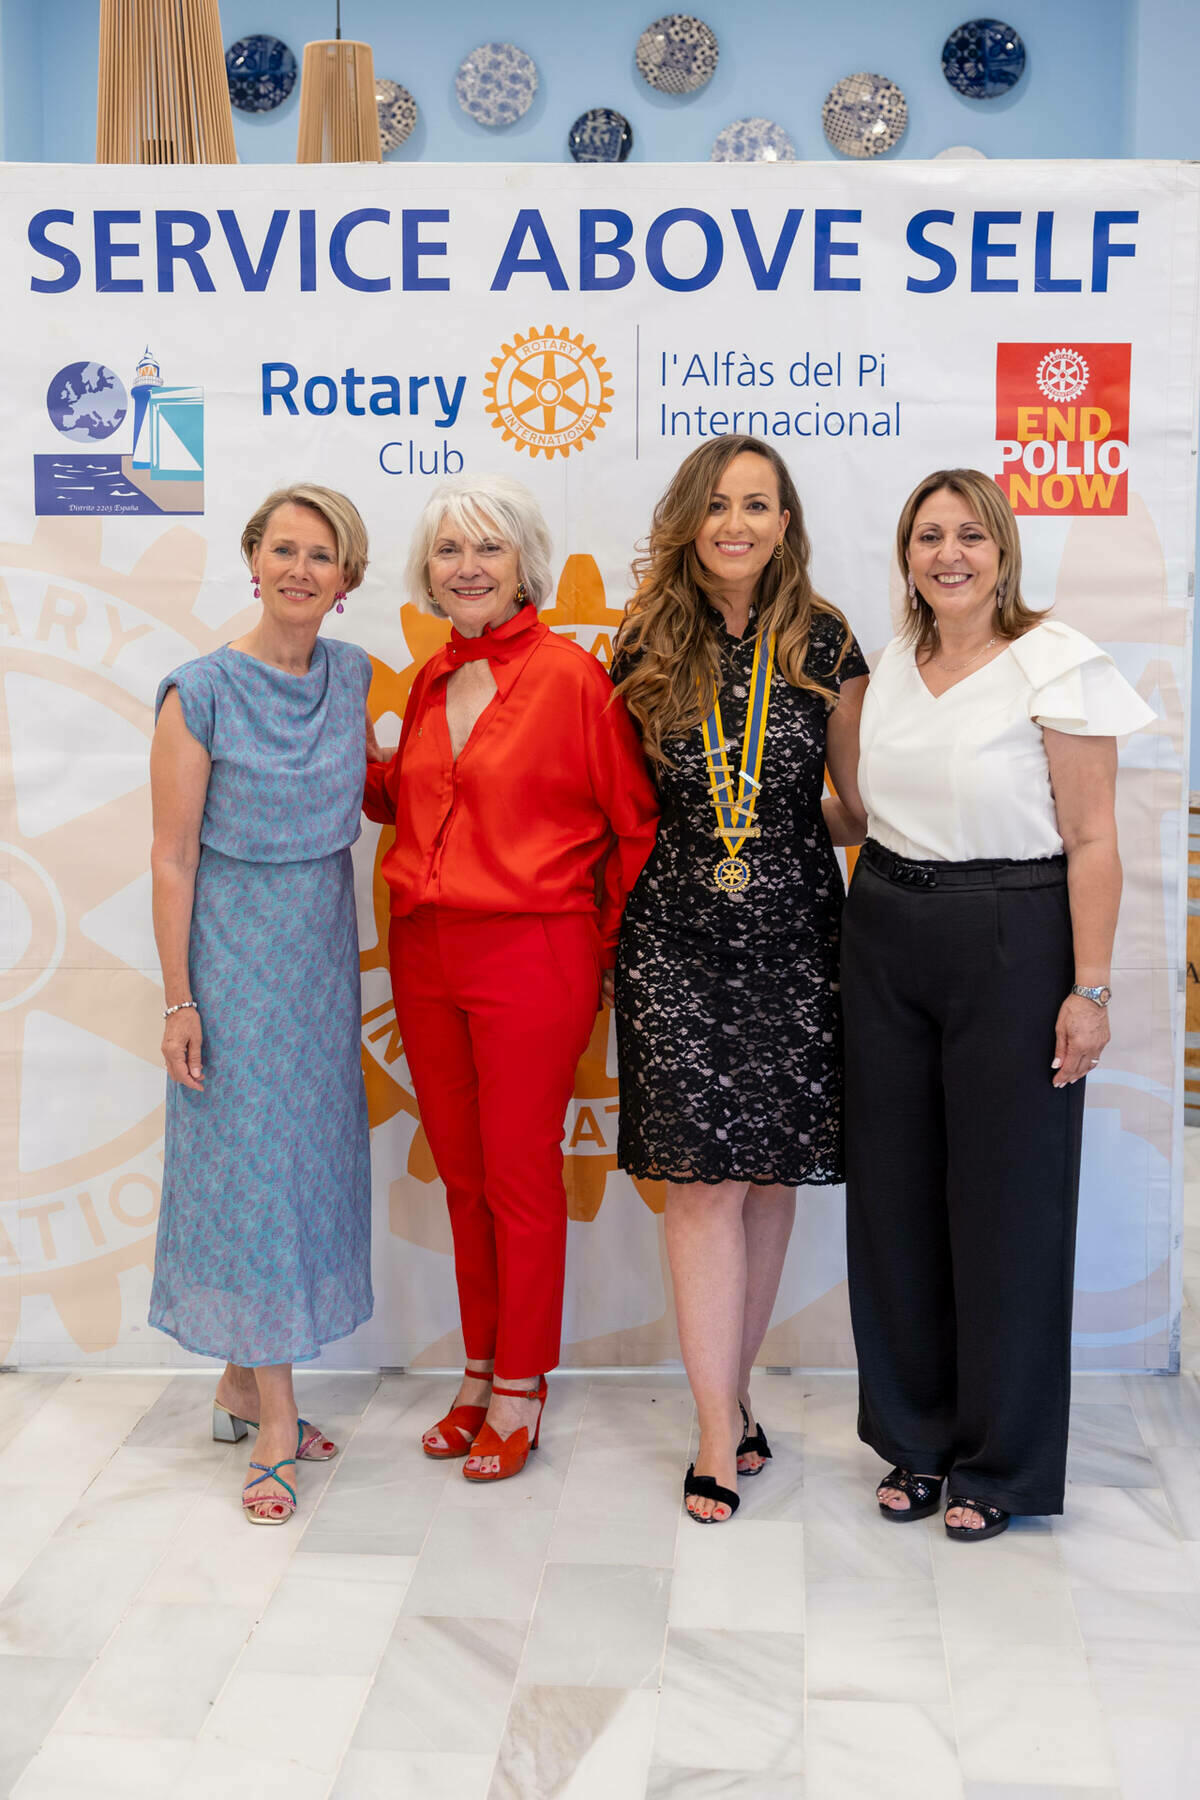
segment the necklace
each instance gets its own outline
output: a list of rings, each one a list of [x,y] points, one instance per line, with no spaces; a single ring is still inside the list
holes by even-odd
[[[957,664],[938,663],[935,666],[948,673],[958,672],[969,667],[990,649],[998,640],[997,636],[993,635],[984,646],[965,661]]]
[[[741,853],[746,840],[761,835],[753,820],[760,788],[775,649],[773,633],[764,644],[761,634],[756,642],[737,789],[735,793],[722,720],[718,691],[714,691],[711,712],[701,721],[710,786],[718,822],[715,835],[722,840],[727,854],[713,869],[717,888],[737,900],[751,881],[753,871]]]

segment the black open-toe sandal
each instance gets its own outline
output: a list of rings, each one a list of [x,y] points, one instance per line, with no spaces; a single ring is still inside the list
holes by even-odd
[[[953,1495],[947,1498],[947,1511],[954,1508],[968,1509],[979,1513],[986,1522],[982,1528],[945,1525],[946,1537],[960,1541],[984,1540],[1000,1534],[1008,1528],[1011,1516],[1005,1509],[971,1498]]]
[[[911,1522],[928,1517],[938,1510],[944,1478],[925,1478],[897,1465],[877,1485],[876,1493],[880,1512],[885,1518],[894,1522]],[[894,1509],[878,1498],[880,1491],[886,1488],[897,1490],[909,1500],[907,1509]]]
[[[684,1485],[684,1499],[695,1497],[710,1499],[729,1508],[731,1518],[741,1502],[738,1493],[719,1484],[711,1476],[695,1476],[693,1463],[688,1469]],[[685,1512],[697,1523],[706,1524],[728,1522],[714,1516],[702,1517],[685,1506]]]
[[[749,1433],[749,1417],[739,1398],[738,1403],[743,1422],[743,1435],[736,1452],[736,1458],[751,1454],[759,1455],[763,1460],[756,1468],[738,1469],[739,1476],[751,1477],[761,1473],[766,1460],[772,1460],[772,1454],[760,1423],[752,1437]]]

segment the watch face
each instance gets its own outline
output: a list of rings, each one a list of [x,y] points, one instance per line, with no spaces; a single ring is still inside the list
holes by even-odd
[[[1111,999],[1111,989],[1106,986],[1102,986],[1098,991],[1098,997],[1106,1006]]]

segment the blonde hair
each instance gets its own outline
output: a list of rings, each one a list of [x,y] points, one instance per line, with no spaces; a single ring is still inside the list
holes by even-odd
[[[992,478],[972,468],[934,471],[915,488],[905,503],[897,525],[897,555],[900,572],[906,583],[909,577],[908,553],[916,518],[922,506],[933,494],[946,489],[968,504],[999,549],[995,618],[995,634],[1011,640],[1021,636],[1045,616],[1027,606],[1021,592],[1022,559],[1018,527],[1007,497]],[[936,613],[918,592],[900,634],[920,657],[931,653],[938,641]]]
[[[760,576],[757,595],[759,634],[776,636],[776,665],[790,685],[820,694],[832,706],[838,693],[810,676],[805,669],[813,614],[831,615],[845,627],[843,642],[830,674],[839,666],[850,638],[842,613],[813,590],[809,573],[810,549],[801,504],[786,464],[772,446],[749,435],[715,438],[687,456],[654,510],[646,552],[635,560],[632,571],[638,586],[618,633],[617,650],[635,658],[634,666],[617,687],[640,728],[647,757],[655,763],[668,763],[664,744],[693,730],[706,713],[713,688],[723,685],[719,629],[707,602],[718,587],[696,553],[695,541],[708,514],[712,496],[727,466],[738,455],[750,452],[769,461],[777,479],[780,508],[790,513],[779,558],[773,555]]]
[[[517,551],[519,579],[535,609],[540,608],[552,593],[551,536],[538,500],[522,483],[501,474],[452,477],[433,490],[416,524],[409,552],[406,571],[409,594],[420,608],[436,617],[446,617],[429,593],[428,557],[445,518],[466,537],[478,542],[493,531]]]
[[[261,544],[273,513],[282,506],[292,504],[309,508],[323,518],[334,536],[346,591],[351,591],[361,584],[368,562],[368,538],[366,528],[356,507],[344,494],[316,484],[302,483],[275,490],[261,503],[245,526],[241,537],[241,552],[248,566]]]

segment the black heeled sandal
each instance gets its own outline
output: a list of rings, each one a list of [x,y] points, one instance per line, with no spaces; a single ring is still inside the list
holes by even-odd
[[[898,1466],[892,1469],[877,1486],[876,1493],[880,1512],[885,1518],[894,1522],[911,1522],[931,1516],[939,1509],[944,1478],[925,1478]],[[903,1494],[910,1501],[907,1509],[893,1509],[879,1498],[880,1490],[890,1488]]]
[[[740,1498],[737,1492],[718,1484],[714,1478],[709,1476],[695,1476],[693,1463],[688,1468],[684,1484],[684,1500],[693,1497],[712,1500],[729,1508],[729,1518],[735,1513],[740,1503]],[[691,1511],[685,1504],[685,1511],[696,1523],[707,1524],[729,1522],[714,1516],[703,1517]]]
[[[749,1433],[749,1417],[745,1408],[739,1399],[738,1403],[744,1427],[743,1435],[736,1452],[736,1458],[751,1454],[755,1454],[764,1459],[756,1468],[738,1469],[739,1476],[752,1477],[761,1473],[766,1460],[772,1460],[772,1453],[760,1423],[752,1437]]]
[[[946,1537],[959,1541],[983,1540],[1000,1534],[1008,1528],[1011,1514],[1004,1509],[985,1502],[965,1497],[950,1495],[947,1500],[947,1511],[954,1508],[968,1509],[978,1513],[986,1522],[982,1528],[945,1525]]]

